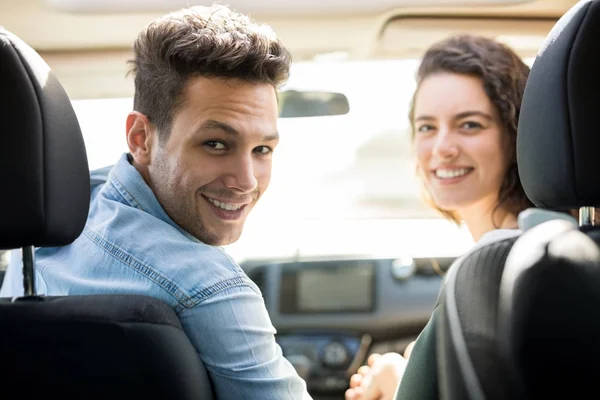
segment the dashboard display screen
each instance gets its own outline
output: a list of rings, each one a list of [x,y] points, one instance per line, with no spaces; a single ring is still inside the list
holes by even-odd
[[[375,266],[373,262],[367,261],[339,261],[337,262],[311,263],[303,264],[292,269],[284,269],[283,273],[280,300],[280,313],[286,313],[354,312],[369,312],[373,310],[374,288],[374,276]]]

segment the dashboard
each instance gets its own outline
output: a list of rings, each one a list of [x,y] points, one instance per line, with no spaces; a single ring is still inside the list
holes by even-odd
[[[368,355],[374,352],[383,353],[390,351],[403,352],[405,347],[415,339],[428,320],[437,299],[444,273],[455,258],[379,258],[355,256],[305,259],[261,260],[243,263],[242,267],[261,290],[272,322],[277,330],[276,338],[285,356],[294,366],[307,383],[309,390],[315,399],[343,398],[338,395],[347,389],[349,376],[365,363]]]

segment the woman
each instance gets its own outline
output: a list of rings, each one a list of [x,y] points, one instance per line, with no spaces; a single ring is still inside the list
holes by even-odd
[[[516,142],[518,117],[529,68],[510,48],[496,41],[481,37],[462,35],[449,38],[433,45],[424,55],[417,73],[417,86],[409,114],[418,175],[427,202],[444,216],[457,223],[464,221],[477,244],[511,233],[518,228],[517,219],[519,213],[532,205],[525,195],[518,176],[516,158]],[[407,362],[405,357],[395,353],[389,353],[382,356],[377,354],[369,358],[368,366],[364,366],[350,379],[350,388],[346,393],[347,400],[393,399],[397,387]]]

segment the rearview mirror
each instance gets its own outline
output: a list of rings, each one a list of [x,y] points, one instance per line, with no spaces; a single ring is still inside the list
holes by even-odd
[[[327,92],[308,92],[292,90],[288,90],[279,93],[279,118],[292,118],[309,117],[328,116],[343,115],[349,113],[349,103],[347,97],[341,93]]]

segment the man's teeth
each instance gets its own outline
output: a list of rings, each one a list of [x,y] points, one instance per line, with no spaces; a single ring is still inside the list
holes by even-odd
[[[443,179],[447,179],[452,178],[463,176],[470,172],[472,170],[469,168],[462,168],[460,169],[437,169],[435,172],[436,177]]]
[[[237,205],[221,202],[220,201],[209,198],[207,198],[209,202],[210,202],[216,206],[224,210],[233,211],[239,210],[243,205]]]

